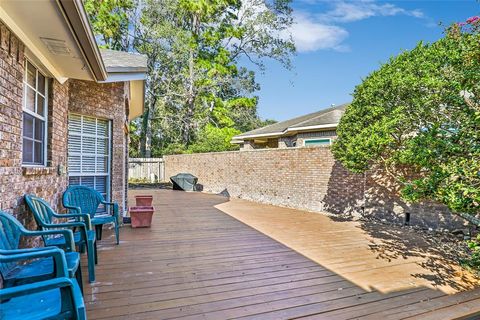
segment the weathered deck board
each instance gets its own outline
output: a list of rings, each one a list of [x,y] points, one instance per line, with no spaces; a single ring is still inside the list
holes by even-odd
[[[455,296],[448,296],[440,291],[419,287],[387,294],[375,291],[368,291],[274,240],[213,207],[227,200],[218,196],[162,190],[154,190],[154,204],[157,209],[152,229],[132,229],[128,226],[121,229],[121,246],[115,246],[110,232],[106,231],[99,247],[99,263],[97,267],[97,282],[92,285],[85,283],[85,297],[89,319],[228,319],[233,318],[268,319],[310,318],[315,319],[400,319],[419,315],[425,319],[431,311],[445,308],[445,314],[462,315],[472,311],[480,293],[468,292]],[[351,270],[368,270],[376,266],[362,262],[361,254],[340,258],[333,262]],[[346,236],[339,232],[332,232],[332,236],[341,238]],[[131,191],[132,196],[147,191]],[[443,319],[441,314],[434,319]],[[459,302],[463,306],[455,309]],[[384,275],[387,282],[390,275]],[[333,243],[331,250],[337,249]]]

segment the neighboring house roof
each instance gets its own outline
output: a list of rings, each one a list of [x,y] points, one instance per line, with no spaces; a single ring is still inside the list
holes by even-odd
[[[100,52],[107,71],[107,72],[111,73],[124,72],[139,72],[143,73],[147,72],[147,56],[141,54],[125,52],[107,49],[100,49]]]
[[[233,137],[232,143],[240,143],[246,139],[251,139],[263,137],[272,137],[286,135],[300,131],[320,129],[331,128],[336,128],[348,104],[342,104],[342,105],[330,107],[313,113],[301,116],[288,120],[280,122],[260,128],[250,131],[241,134]]]

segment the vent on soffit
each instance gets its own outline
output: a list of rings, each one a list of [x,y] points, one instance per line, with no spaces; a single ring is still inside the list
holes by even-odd
[[[71,51],[66,44],[66,42],[62,40],[49,38],[40,37],[40,38],[50,52],[55,55],[69,56],[71,55]]]

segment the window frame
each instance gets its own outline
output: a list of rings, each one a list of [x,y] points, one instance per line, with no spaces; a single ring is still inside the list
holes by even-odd
[[[318,138],[312,138],[304,139],[303,141],[303,145],[304,147],[321,146],[328,146],[332,145],[332,138],[326,137],[327,138],[320,137]],[[307,145],[306,141],[314,141],[316,140],[327,140],[330,142],[327,144],[315,144]]]
[[[98,148],[98,139],[105,139],[107,143],[106,142],[107,153],[103,157],[105,156],[107,169],[105,173],[97,172],[97,167],[95,167],[95,172],[71,172],[69,165],[67,172],[69,186],[70,184],[70,178],[73,177],[81,179],[91,177],[106,177],[105,196],[106,201],[110,201],[112,194],[111,195],[112,190],[111,186],[112,182],[112,169],[113,135],[113,120],[110,119],[73,112],[68,112],[67,133],[67,143],[71,136],[79,137],[82,139],[85,137],[95,139],[95,152],[91,153],[82,151],[83,142],[80,142],[81,147],[80,152],[70,152],[67,145],[67,163],[69,163],[70,157],[79,156],[82,167],[82,157],[86,155],[94,156],[95,158],[99,157],[97,152]],[[95,134],[83,133],[85,118],[94,119],[95,121]],[[80,117],[80,133],[70,131],[70,122],[71,117]],[[107,125],[107,136],[99,135],[98,132],[98,121],[105,121]],[[94,189],[96,189],[96,185],[94,185]],[[80,183],[79,185],[85,185]]]
[[[22,81],[23,92],[22,105],[22,167],[47,167],[48,158],[48,101],[49,79],[32,60],[25,57],[24,62],[24,75]],[[42,156],[42,163],[28,162],[24,162],[23,153],[23,149],[24,139],[32,140],[33,144],[33,155],[35,152],[35,142],[39,142],[35,138],[25,137],[24,132],[25,128],[24,113],[30,116],[43,122],[44,128],[43,127]],[[27,109],[27,88],[31,89],[35,93],[34,104],[35,111]],[[35,69],[35,89],[27,81],[28,74],[28,64],[31,64]],[[38,95],[42,96],[44,100],[44,105],[43,116],[35,112],[37,108],[37,97]],[[38,89],[38,78],[40,73],[44,78],[44,93],[41,93]],[[32,128],[33,132],[36,131]]]

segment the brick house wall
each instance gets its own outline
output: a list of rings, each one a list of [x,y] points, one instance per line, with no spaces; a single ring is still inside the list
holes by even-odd
[[[395,195],[395,188],[385,184],[385,177],[378,173],[354,174],[345,169],[333,156],[329,147],[313,147],[305,148],[269,149],[244,151],[165,156],[165,176],[169,177],[181,172],[187,172],[199,177],[200,188],[207,192],[218,193],[263,203],[271,204],[318,212],[325,212],[333,214],[374,215],[379,218],[403,224],[405,212],[411,212],[411,224],[425,227],[440,228],[457,228],[463,226],[463,221],[449,212],[445,207],[437,204],[427,204],[408,206]]]
[[[322,138],[329,138],[333,140],[337,137],[336,130],[328,130],[326,131],[306,132],[302,132],[297,134],[296,137],[296,146],[300,147],[303,146],[305,140],[309,139]]]
[[[124,208],[125,177],[126,171],[125,163],[128,139],[124,129],[126,124],[127,118],[125,110],[128,93],[128,87],[124,82],[106,83],[99,83],[75,80],[69,80],[69,106],[68,111],[74,113],[100,118],[112,121],[111,187],[111,194],[112,200],[118,202],[120,209],[122,213]]]
[[[124,82],[102,84],[86,81],[69,80],[62,85],[54,79],[49,79],[48,106],[47,167],[22,167],[23,106],[24,46],[13,33],[0,22],[0,209],[12,213],[28,229],[36,229],[36,225],[31,214],[26,209],[23,198],[25,193],[31,193],[46,199],[58,211],[62,212],[61,197],[68,184],[67,168],[68,112],[75,112],[113,120],[112,155],[112,198],[120,204],[123,210],[123,197],[126,173],[125,167],[126,135],[124,129],[126,118],[125,107],[128,94],[127,86]]]
[[[336,130],[325,130],[323,131],[302,132],[289,136],[283,136],[278,138],[274,138],[268,139],[267,143],[260,144],[256,144],[253,140],[245,140],[243,144],[240,144],[240,150],[264,149],[265,148],[280,148],[303,147],[304,140],[308,139],[323,138],[329,138],[333,140],[337,137]]]
[[[48,167],[40,168],[28,168],[22,167],[22,120],[23,114],[22,107],[24,67],[24,46],[0,21],[0,142],[0,209],[13,213],[28,229],[35,229],[36,225],[32,217],[26,210],[23,199],[24,193],[32,193],[47,199],[57,210],[60,205],[62,191],[67,187],[67,178],[65,174],[59,174],[57,170],[59,165],[66,166],[67,156],[66,152],[67,140],[66,132],[68,99],[68,85],[59,83],[55,80],[51,81],[48,101],[49,117],[47,142],[48,146],[47,159]]]

